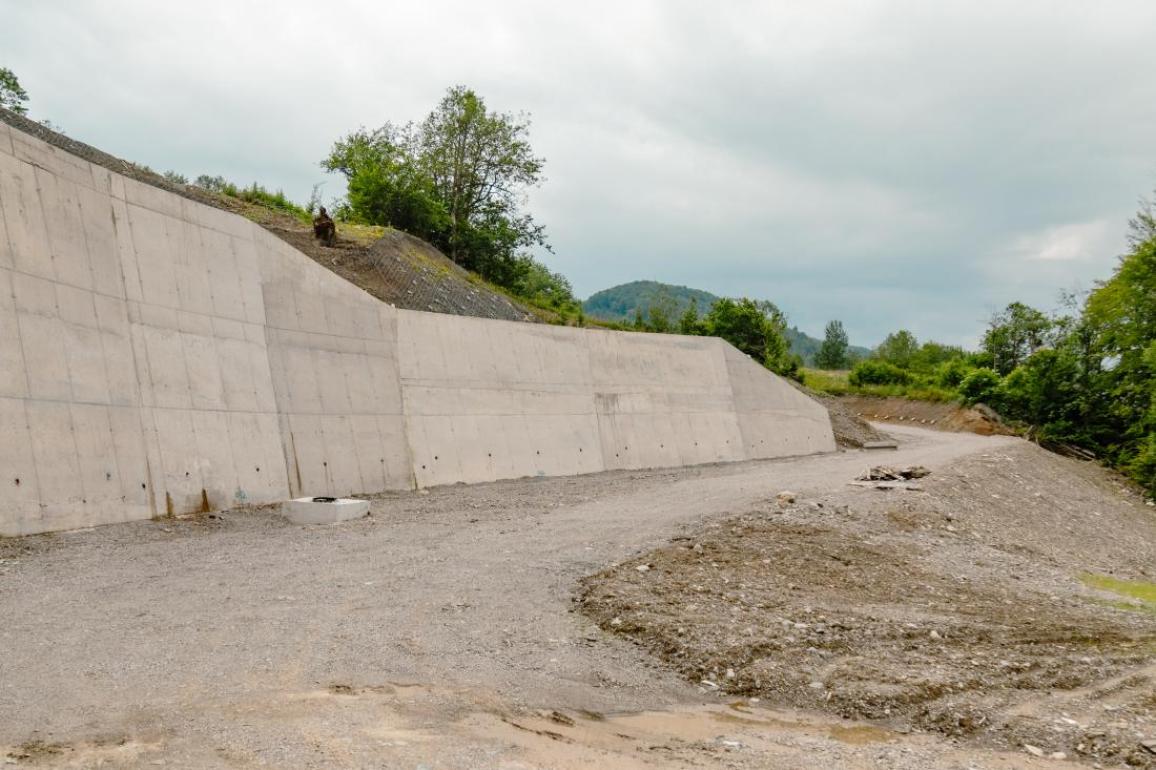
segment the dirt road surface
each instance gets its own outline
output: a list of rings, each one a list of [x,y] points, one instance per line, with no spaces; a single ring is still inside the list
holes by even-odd
[[[846,491],[846,482],[880,455],[845,452],[799,459],[451,487],[374,498],[371,518],[334,526],[294,527],[270,511],[236,511],[189,521],[165,520],[0,542],[0,762],[15,766],[513,768],[549,767],[920,768],[1061,768],[1071,763],[1014,752],[978,751],[929,734],[902,734],[832,716],[735,703],[688,683],[641,650],[574,609],[580,579],[789,489],[804,497]],[[1019,440],[888,427],[903,445],[885,457],[888,464],[921,464],[937,472],[970,455],[1010,446]]]

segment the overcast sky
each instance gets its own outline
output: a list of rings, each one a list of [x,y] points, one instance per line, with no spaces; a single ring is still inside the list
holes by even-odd
[[[317,167],[335,139],[357,127],[421,119],[453,83],[469,85],[497,110],[532,114],[532,146],[547,160],[545,184],[530,191],[529,207],[547,228],[555,253],[543,261],[569,278],[580,297],[624,281],[649,279],[774,300],[804,330],[819,336],[827,319],[842,318],[855,344],[875,345],[888,331],[907,327],[922,339],[972,344],[992,311],[1017,298],[1051,310],[1061,290],[1084,289],[1108,275],[1125,246],[1126,221],[1156,182],[1156,2],[1029,0],[986,2],[765,1],[470,2],[466,0],[164,3],[145,0],[0,0],[0,65],[14,70],[31,97],[30,114],[60,125],[70,136],[151,167],[263,183],[305,201],[314,183],[326,181],[327,198],[342,187]]]

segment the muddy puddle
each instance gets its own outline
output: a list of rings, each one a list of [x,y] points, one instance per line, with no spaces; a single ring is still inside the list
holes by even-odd
[[[935,770],[1026,768],[1056,770],[1069,764],[1025,757],[1022,752],[996,752],[962,748],[933,735],[900,733],[875,724],[798,711],[767,708],[747,699],[634,712],[606,713],[573,708],[531,709],[514,707],[495,692],[400,684],[361,687],[339,684],[233,704],[201,704],[215,719],[249,734],[277,731],[287,743],[276,749],[282,762],[313,759],[325,767],[399,767],[447,770],[490,768],[501,770],[554,770],[688,768],[846,769]],[[189,736],[123,736],[114,739],[62,741],[0,748],[0,762],[19,767],[214,767],[269,766],[272,748],[240,745],[211,749]]]

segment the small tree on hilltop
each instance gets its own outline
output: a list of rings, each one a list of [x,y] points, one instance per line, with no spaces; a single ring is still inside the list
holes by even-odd
[[[449,218],[442,203],[437,199],[432,178],[421,166],[416,153],[417,137],[414,125],[398,126],[388,124],[373,131],[361,129],[337,141],[322,165],[328,171],[342,173],[347,179],[347,204],[356,218],[371,224],[393,227],[444,246]]]
[[[492,112],[475,92],[463,86],[456,86],[448,90],[444,98],[417,130],[417,139],[420,164],[432,179],[436,197],[444,205],[450,220],[447,241],[448,255],[456,261],[484,273],[486,261],[505,258],[516,249],[546,244],[543,230],[529,215],[520,211],[524,189],[539,183],[544,160],[534,155],[528,141],[529,121],[526,116]]]
[[[26,114],[27,110],[23,103],[28,102],[28,94],[21,86],[15,74],[8,68],[0,67],[0,106],[21,115]]]
[[[650,329],[655,332],[668,333],[674,330],[674,315],[677,309],[677,304],[675,300],[664,288],[653,297],[647,310],[647,315]]]
[[[360,129],[337,141],[321,166],[344,175],[348,183],[348,212],[351,218],[371,224],[393,226],[430,241],[460,265],[510,289],[524,278],[526,250],[539,246],[550,250],[543,230],[524,209],[525,190],[539,183],[544,160],[534,155],[528,140],[529,124],[527,117],[488,110],[482,98],[463,85],[451,88],[421,124],[387,124],[376,130]]]
[[[883,342],[877,347],[874,353],[875,357],[904,369],[909,368],[919,349],[918,343],[914,335],[906,330],[900,330],[887,336]]]
[[[690,303],[678,322],[678,333],[685,335],[699,335],[703,333],[702,326],[699,316],[697,301],[692,297]]]
[[[849,339],[840,320],[832,320],[826,325],[825,338],[815,358],[816,365],[822,369],[845,369],[848,364],[847,354],[849,346]]]

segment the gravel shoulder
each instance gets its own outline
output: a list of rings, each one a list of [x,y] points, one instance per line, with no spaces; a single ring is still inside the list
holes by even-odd
[[[596,761],[627,767],[1057,767],[1063,763],[958,746],[933,735],[908,734],[780,704],[728,706],[729,700],[704,689],[578,607],[574,594],[585,576],[634,561],[678,538],[700,538],[703,528],[751,512],[788,487],[806,501],[844,493],[863,498],[908,494],[848,488],[845,483],[881,454],[843,452],[814,457],[657,471],[511,481],[374,497],[370,519],[329,527],[293,527],[269,510],[244,510],[185,520],[145,522],[0,542],[0,758],[31,766],[316,767],[586,767]],[[889,464],[922,464],[941,475],[963,459],[1024,447],[1017,439],[896,428],[902,447],[884,456]]]

